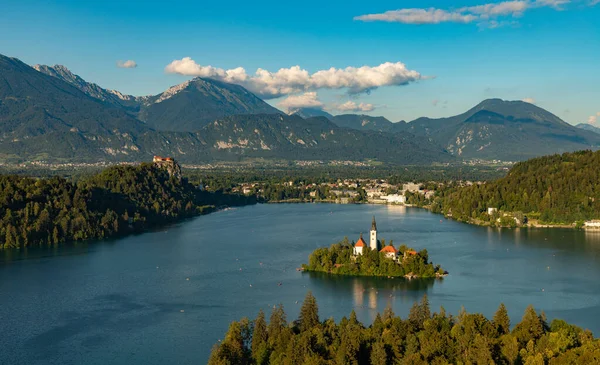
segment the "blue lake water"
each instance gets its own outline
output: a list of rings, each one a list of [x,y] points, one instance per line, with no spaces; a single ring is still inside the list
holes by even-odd
[[[600,334],[600,234],[581,231],[541,229],[499,230],[461,224],[416,208],[363,205],[280,204],[252,206],[224,211],[197,218],[162,230],[116,240],[81,244],[69,247],[0,252],[0,364],[205,364],[211,348],[225,333],[230,322],[245,316],[254,318],[261,307],[268,313],[274,304],[282,303],[290,320],[295,319],[307,290],[312,290],[318,301],[321,318],[333,317],[337,320],[355,310],[360,320],[370,323],[377,312],[391,304],[396,314],[406,317],[411,305],[426,292],[435,311],[441,305],[455,315],[463,305],[469,312],[482,312],[490,318],[502,301],[506,304],[513,323],[519,321],[526,306],[532,304],[551,319],[558,317]],[[347,236],[352,240],[369,231],[373,214],[377,220],[379,237],[419,249],[427,248],[433,262],[441,264],[451,274],[443,280],[421,280],[353,278],[303,274],[295,270],[315,248],[336,242]]]

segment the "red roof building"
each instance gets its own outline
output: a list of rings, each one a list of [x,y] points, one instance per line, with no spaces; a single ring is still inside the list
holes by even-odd
[[[172,162],[174,161],[173,158],[169,157],[154,156],[153,158],[153,162]]]
[[[353,254],[356,255],[354,256],[363,254],[365,246],[366,247],[367,247],[366,243],[363,239],[361,234],[359,239],[355,244],[353,248]]]
[[[357,242],[356,241],[355,247],[366,247],[366,243],[363,239],[362,236],[362,234]]]
[[[396,260],[398,251],[392,246],[390,245],[385,247],[379,251],[382,253],[384,253],[387,258],[392,258],[390,259]]]
[[[397,250],[392,246],[386,246],[379,252],[388,253],[397,253]]]

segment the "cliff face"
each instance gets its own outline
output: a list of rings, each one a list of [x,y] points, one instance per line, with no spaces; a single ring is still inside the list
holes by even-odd
[[[160,168],[166,169],[170,176],[173,176],[180,180],[181,180],[182,176],[182,173],[180,165],[174,160],[172,159],[166,160],[159,160],[155,159],[154,162],[155,166],[156,166]]]

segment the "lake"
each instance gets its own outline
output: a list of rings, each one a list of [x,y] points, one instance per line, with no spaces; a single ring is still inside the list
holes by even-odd
[[[551,318],[561,318],[600,334],[600,233],[553,229],[496,229],[472,226],[455,222],[421,209],[389,206],[309,204],[275,204],[251,206],[218,212],[160,230],[116,240],[86,243],[68,247],[0,252],[0,330],[2,334],[1,363],[13,364],[205,364],[214,343],[224,335],[230,322],[245,316],[254,318],[261,307],[269,315],[271,306],[282,302],[290,320],[295,319],[306,292],[310,289],[317,298],[321,318],[333,317],[337,320],[355,310],[360,320],[368,324],[389,304],[399,316],[406,317],[412,304],[426,293],[435,312],[442,304],[449,313],[457,314],[462,305],[470,312],[480,312],[491,318],[501,301],[506,304],[513,324],[519,321],[527,305],[532,304]],[[451,274],[442,280],[418,280],[335,277],[302,273],[295,271],[315,248],[337,242],[347,235],[352,241],[370,230],[372,216],[376,217],[379,237],[419,249],[427,248],[431,260],[442,265]]]

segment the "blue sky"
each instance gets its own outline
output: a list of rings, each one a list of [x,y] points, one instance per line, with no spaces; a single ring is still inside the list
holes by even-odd
[[[29,64],[62,64],[88,81],[132,95],[156,94],[195,75],[208,75],[241,83],[261,95],[269,86],[269,103],[278,106],[314,105],[327,108],[335,114],[346,111],[385,116],[392,121],[411,120],[421,116],[438,117],[460,114],[485,98],[496,97],[513,100],[529,99],[572,124],[600,120],[600,5],[593,0],[541,0],[500,2],[464,0],[451,2],[438,0],[355,2],[333,0],[292,2],[272,1],[251,2],[245,1],[212,2],[198,1],[159,2],[145,1],[60,1],[4,0],[0,17],[0,53],[19,58]],[[291,81],[275,72],[298,65],[305,72],[306,79]],[[186,67],[171,67],[171,73],[165,71],[168,64],[191,57]],[[136,68],[120,68],[115,65],[119,61],[136,61]],[[225,71],[243,66],[244,75],[233,77]],[[260,68],[268,71],[266,78],[257,78],[254,73]],[[335,72],[314,75],[333,66]],[[389,62],[391,66],[383,70],[376,67]],[[367,66],[365,74],[355,68]]]

